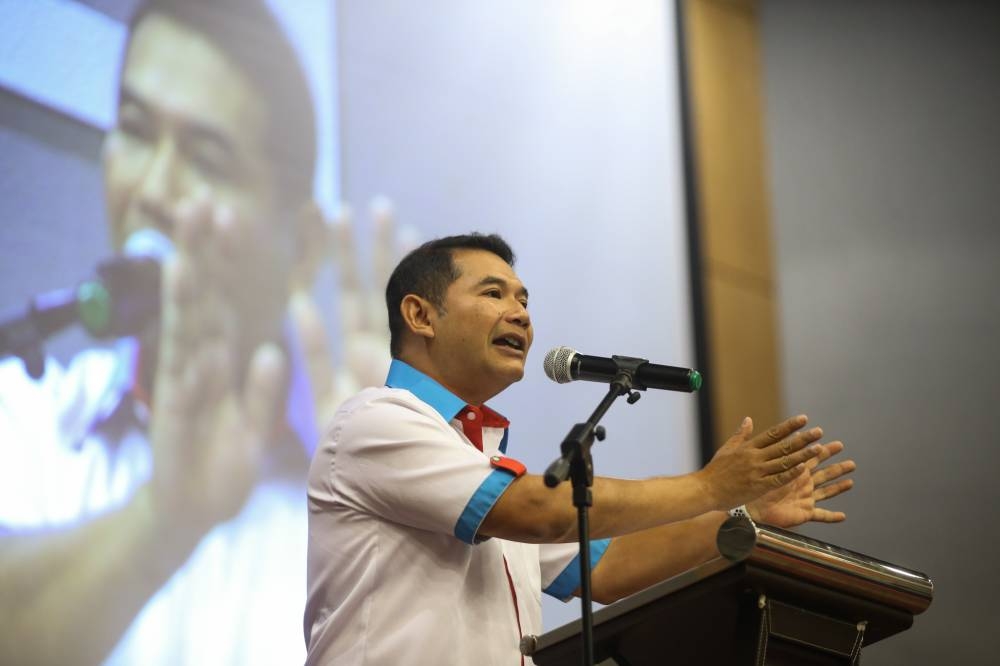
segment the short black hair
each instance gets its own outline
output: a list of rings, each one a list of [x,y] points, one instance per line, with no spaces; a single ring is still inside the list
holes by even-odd
[[[400,309],[402,299],[409,294],[414,294],[426,299],[442,313],[446,289],[461,276],[453,260],[453,251],[458,250],[484,250],[495,254],[512,267],[515,262],[515,256],[509,244],[497,234],[486,235],[476,232],[469,234],[450,236],[429,241],[409,253],[396,267],[390,277],[386,289],[386,300],[390,333],[390,350],[393,357],[397,359],[406,327]]]
[[[316,156],[316,118],[308,82],[295,50],[277,19],[262,0],[145,0],[138,5],[129,22],[129,46],[136,27],[151,14],[160,14],[175,20],[208,38],[210,42],[234,61],[260,91],[268,108],[264,152],[275,162],[273,171],[278,195],[282,202],[292,205],[309,200],[312,195]]]

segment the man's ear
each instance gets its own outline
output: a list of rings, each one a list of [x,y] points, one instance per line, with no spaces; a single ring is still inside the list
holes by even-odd
[[[295,240],[294,255],[292,264],[291,281],[293,288],[312,289],[320,268],[329,257],[332,243],[332,234],[322,211],[316,202],[310,199],[299,208],[295,215]]]
[[[427,300],[415,294],[406,294],[400,302],[400,312],[406,326],[410,333],[430,340],[435,337],[435,327],[438,310],[434,305]]]

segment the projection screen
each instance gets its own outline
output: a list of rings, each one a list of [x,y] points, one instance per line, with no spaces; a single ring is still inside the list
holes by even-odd
[[[319,319],[336,378],[328,393],[338,397],[377,379],[389,360],[379,298],[384,270],[375,260],[390,245],[389,261],[422,240],[471,230],[502,233],[518,253],[517,271],[531,292],[530,310],[536,334],[525,377],[491,404],[512,420],[510,453],[539,474],[555,456],[567,429],[588,416],[606,390],[595,383],[553,384],[541,372],[546,350],[563,344],[593,355],[624,354],[690,368],[694,361],[674,3],[654,0],[473,3],[270,1],[274,23],[304,75],[315,128],[309,190],[328,226],[303,245],[290,245],[289,257],[313,256],[318,265],[284,275],[285,313],[267,313],[305,365],[310,359],[296,333],[303,301]],[[0,483],[1,595],[18,609],[0,633],[6,655],[30,654],[23,644],[47,644],[65,621],[77,641],[68,654],[113,663],[286,663],[302,660],[306,546],[305,469],[332,405],[309,400],[317,379],[304,370],[288,401],[289,442],[256,457],[255,476],[228,513],[174,516],[193,545],[186,549],[135,527],[142,493],[172,454],[153,450],[149,441],[149,397],[141,390],[142,376],[156,376],[156,363],[133,338],[95,341],[77,326],[45,341],[46,376],[32,381],[17,357],[0,358]],[[270,82],[240,79],[240,57],[274,63],[275,36],[244,18],[239,0],[199,3],[208,24],[235,26],[236,39],[178,19],[161,22],[140,41],[128,28],[136,0],[0,0],[0,202],[3,275],[0,287],[2,322],[20,316],[32,297],[76,285],[121,248],[138,224],[174,233],[170,221],[149,202],[118,208],[118,182],[136,172],[151,200],[209,182],[201,194],[231,193],[235,202],[265,200],[257,173],[232,166],[249,153],[277,183],[302,175],[302,161],[267,132],[297,130],[302,105],[278,104],[265,91],[293,87],[280,71]],[[594,450],[597,474],[630,477],[684,473],[699,465],[695,396],[648,392],[636,405],[616,404],[604,421],[609,437]],[[578,617],[579,605],[546,599],[543,608],[548,629]],[[350,223],[357,252],[356,270],[343,270],[350,252],[341,228]],[[380,240],[373,217],[396,219],[392,238]],[[187,85],[172,77],[187,67],[199,83]],[[280,223],[290,225],[302,210],[289,204]],[[229,488],[228,474],[205,487]]]

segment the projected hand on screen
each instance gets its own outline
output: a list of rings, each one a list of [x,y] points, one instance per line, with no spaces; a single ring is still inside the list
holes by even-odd
[[[370,282],[366,282],[359,259],[352,210],[346,206],[341,207],[328,224],[309,226],[322,231],[311,245],[319,250],[306,263],[308,270],[296,278],[289,310],[292,322],[303,345],[314,395],[318,425],[321,432],[341,402],[362,387],[383,384],[389,361],[389,335],[383,291],[390,273],[400,257],[414,243],[403,240],[397,232],[391,203],[385,197],[377,197],[368,206],[374,230]],[[327,255],[336,263],[339,278],[340,340],[343,362],[339,367],[334,364],[330,352],[330,336],[312,292],[315,271]],[[313,215],[322,215],[317,209]]]
[[[271,294],[276,271],[267,270],[270,264],[255,238],[255,225],[237,219],[235,210],[203,200],[181,206],[177,216],[176,257],[165,266],[164,294],[151,429],[154,463],[151,488],[158,517],[179,536],[199,537],[214,524],[237,514],[256,481],[265,451],[278,423],[284,394],[285,358],[272,340],[276,339],[274,324],[265,318],[277,294]]]
[[[288,362],[273,341],[279,337],[273,312],[282,298],[274,256],[261,246],[270,236],[256,233],[259,225],[242,218],[233,207],[214,204],[206,198],[180,206],[177,218],[177,257],[167,266],[152,428],[154,455],[153,489],[161,518],[198,536],[214,524],[236,515],[254,485],[281,416]],[[324,224],[315,205],[305,212],[315,218],[302,226],[309,231],[307,257],[297,259],[289,307],[290,320],[303,346],[319,430],[324,427],[342,400],[360,387],[382,382],[388,362],[388,330],[381,288],[397,259],[393,212],[387,199],[378,198],[370,206],[375,232],[373,262],[376,288],[366,286],[358,260],[350,210],[343,206],[331,224]],[[311,291],[314,276],[328,249],[338,264],[340,279],[341,341],[346,362],[338,368],[332,363],[326,326]]]

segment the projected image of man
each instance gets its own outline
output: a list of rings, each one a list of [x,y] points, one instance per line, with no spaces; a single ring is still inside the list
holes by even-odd
[[[162,314],[151,329],[110,349],[80,351],[65,368],[50,359],[44,379],[32,382],[17,362],[0,363],[0,600],[0,660],[4,663],[287,663],[303,656],[300,615],[304,592],[305,526],[304,475],[319,423],[336,401],[333,373],[308,290],[328,242],[326,226],[311,196],[315,157],[315,117],[307,83],[291,46],[269,10],[259,1],[150,0],[135,13],[121,72],[117,125],[105,137],[102,159],[110,236],[117,251],[137,232],[157,231],[173,243],[173,256],[163,266]],[[370,337],[376,351],[382,338],[361,326],[346,332],[345,345]],[[369,379],[354,375],[350,382],[364,385]]]

